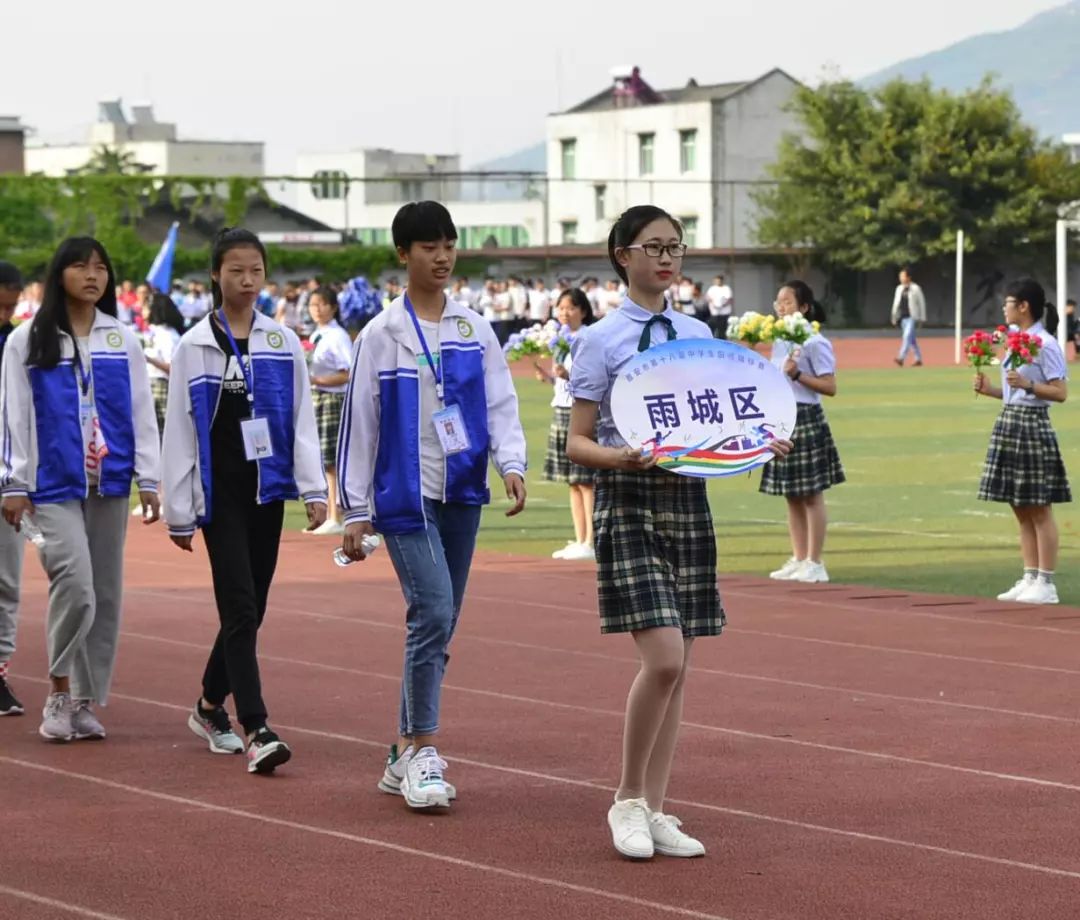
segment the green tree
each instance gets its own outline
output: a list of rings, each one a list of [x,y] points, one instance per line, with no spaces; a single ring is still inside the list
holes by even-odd
[[[107,176],[123,176],[140,175],[152,172],[152,166],[138,162],[134,153],[103,144],[93,150],[90,160],[80,168],[72,171],[72,175]]]
[[[1052,259],[1054,227],[1059,214],[1072,211],[1080,197],[1080,167],[1072,164],[1065,147],[1040,140],[1023,121],[1010,95],[986,81],[976,89],[959,95],[935,89],[926,81],[914,83],[896,80],[869,92],[843,80],[800,90],[792,103],[804,130],[785,138],[771,171],[776,183],[756,195],[760,211],[757,235],[764,245],[814,248],[819,263],[834,272],[868,271],[908,263],[940,262],[954,253],[957,230],[964,230],[975,268],[1009,262],[1037,266]]]

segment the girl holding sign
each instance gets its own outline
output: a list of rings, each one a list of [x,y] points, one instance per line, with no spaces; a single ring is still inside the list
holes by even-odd
[[[828,582],[829,577],[821,558],[828,518],[823,491],[845,481],[844,471],[821,403],[821,396],[836,396],[835,356],[830,342],[819,333],[814,333],[802,346],[795,346],[791,341],[775,340],[772,347],[772,362],[789,377],[797,406],[796,425],[791,440],[795,444],[789,456],[777,459],[764,466],[760,489],[764,494],[785,496],[787,503],[789,534],[793,556],[779,569],[769,574],[772,579],[817,583]],[[824,310],[814,299],[812,289],[802,281],[794,280],[779,289],[774,307],[780,317],[801,313],[810,322],[824,322]]]
[[[565,482],[569,484],[571,511],[576,539],[552,554],[553,558],[575,561],[595,560],[593,530],[594,492],[592,471],[570,461],[566,454],[566,445],[573,401],[569,391],[569,380],[573,362],[572,356],[568,353],[553,360],[551,374],[535,363],[539,379],[553,384],[554,392],[551,404],[554,414],[549,431],[547,452],[544,467],[544,479],[551,482]],[[581,289],[573,288],[562,293],[556,303],[555,315],[560,327],[569,327],[571,337],[578,335],[582,329],[594,322],[592,307],[587,295]]]
[[[145,524],[158,520],[159,441],[146,364],[136,336],[117,319],[116,284],[108,254],[96,239],[83,237],[64,240],[54,256],[46,275],[42,305],[35,318],[12,331],[4,349],[2,394],[3,442],[2,506],[4,519],[18,531],[26,524],[40,530],[39,555],[50,584],[46,634],[51,686],[38,734],[50,742],[105,738],[105,730],[91,708],[107,702],[118,645],[122,596],[123,554],[132,481],[137,483]]]
[[[267,774],[290,759],[291,750],[268,726],[256,652],[256,637],[263,620],[277,559],[286,500],[303,498],[313,528],[325,522],[327,496],[305,358],[297,336],[255,310],[255,303],[264,282],[267,262],[264,246],[254,234],[242,229],[225,229],[217,236],[212,253],[211,273],[214,310],[184,335],[173,356],[163,445],[165,513],[171,539],[180,548],[191,553],[194,531],[201,527],[209,558],[221,626],[202,678],[202,694],[189,716],[188,725],[216,753],[241,753],[245,746],[234,733],[223,703],[231,693],[246,736],[248,772]]]
[[[403,679],[398,714],[398,740],[391,748],[378,789],[402,796],[412,809],[446,808],[457,792],[445,777],[446,763],[437,750],[442,682],[463,601],[483,504],[489,503],[487,463],[493,460],[513,505],[505,514],[516,515],[525,507],[526,446],[510,371],[492,326],[477,313],[446,298],[444,291],[455,262],[457,231],[448,210],[436,201],[424,201],[403,206],[392,221],[393,242],[408,273],[407,291],[370,322],[357,346],[339,438],[338,459],[341,504],[345,512],[344,552],[355,561],[365,558],[363,540],[382,532],[407,605]]]
[[[999,600],[1039,604],[1058,604],[1054,575],[1058,551],[1058,530],[1053,515],[1053,504],[1071,502],[1071,492],[1055,432],[1049,420],[1049,405],[1065,401],[1067,394],[1065,358],[1055,337],[1058,320],[1055,308],[1046,302],[1042,286],[1027,277],[1008,286],[1003,310],[1005,322],[1037,341],[1037,348],[1003,360],[1001,387],[993,386],[981,372],[975,375],[974,391],[1003,400],[1004,405],[991,434],[978,495],[983,500],[1009,503],[1019,523],[1023,573],[1013,588],[997,596]]]
[[[607,818],[615,849],[629,858],[648,859],[656,853],[679,857],[703,856],[705,847],[680,829],[680,821],[663,810],[678,734],[691,646],[696,637],[718,635],[726,622],[716,583],[716,543],[704,480],[674,475],[655,468],[657,458],[630,447],[614,425],[611,404],[612,387],[622,368],[640,352],[668,340],[712,339],[709,328],[694,317],[674,311],[664,298],[686,251],[679,222],[654,205],[628,209],[613,226],[607,243],[611,264],[629,290],[620,307],[584,331],[574,344],[570,388],[573,401],[567,449],[569,460],[596,469],[595,541],[601,633],[631,633],[642,664],[627,700],[622,756],[622,776]],[[788,445],[781,441],[775,449],[782,453]]]

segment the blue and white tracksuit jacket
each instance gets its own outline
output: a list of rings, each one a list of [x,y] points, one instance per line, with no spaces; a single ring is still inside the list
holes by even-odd
[[[0,466],[0,492],[5,495],[27,495],[36,505],[86,499],[90,488],[85,462],[86,453],[80,411],[80,390],[74,365],[75,341],[60,330],[61,360],[54,369],[26,365],[32,321],[25,321],[10,334],[5,347],[0,390],[2,413],[2,462]],[[141,491],[158,491],[160,453],[156,421],[145,358],[137,338],[116,318],[97,310],[89,336],[94,402],[107,452],[102,459],[96,491],[102,497],[129,497],[133,479]]]
[[[418,370],[418,357],[424,352],[403,301],[400,297],[370,322],[356,343],[338,442],[339,501],[347,523],[369,520],[383,534],[406,534],[426,528],[421,485],[419,373],[430,373],[426,367]],[[443,375],[444,405],[459,405],[471,445],[468,450],[446,456],[443,501],[479,505],[488,503],[487,466],[490,457],[501,477],[514,472],[524,476],[526,465],[526,443],[519,419],[517,396],[504,354],[488,322],[475,312],[448,301],[440,323],[440,363]]]
[[[257,461],[257,503],[262,504],[301,497],[306,503],[327,502],[327,490],[304,353],[295,334],[255,310],[248,345],[254,392],[254,415],[267,419],[274,455]],[[173,355],[163,440],[163,468],[164,514],[170,535],[187,536],[210,521],[212,505],[211,429],[219,403],[227,360],[213,333],[211,315],[207,315],[183,336]]]

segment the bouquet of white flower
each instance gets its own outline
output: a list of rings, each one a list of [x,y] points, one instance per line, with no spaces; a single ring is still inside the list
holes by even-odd
[[[551,320],[542,325],[537,323],[530,328],[521,332],[512,334],[504,346],[504,353],[508,362],[512,362],[528,356],[549,357],[553,354],[553,344],[559,336],[560,328],[556,321]]]
[[[755,311],[750,311],[732,319],[729,323],[727,330],[727,339],[735,341],[741,341],[752,346],[761,343],[767,343],[772,341],[776,320],[772,314],[762,314]]]
[[[788,341],[798,348],[805,344],[821,328],[818,322],[810,323],[803,313],[794,313],[782,317],[778,317],[772,329],[772,335],[774,340]]]

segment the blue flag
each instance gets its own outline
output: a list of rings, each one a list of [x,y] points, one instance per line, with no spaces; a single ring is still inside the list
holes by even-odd
[[[171,226],[164,242],[146,276],[147,283],[160,292],[168,294],[170,289],[172,277],[172,271],[177,242],[178,222],[174,222]]]

